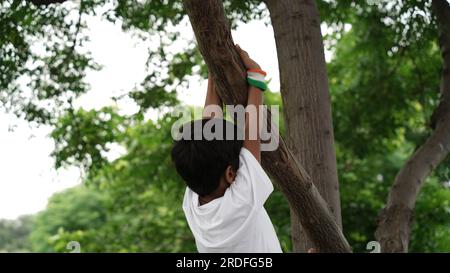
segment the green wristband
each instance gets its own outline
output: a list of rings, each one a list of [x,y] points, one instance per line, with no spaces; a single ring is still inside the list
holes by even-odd
[[[261,90],[261,91],[265,91],[267,88],[267,84],[264,82],[252,79],[253,78],[247,78],[247,80],[248,84],[257,88]]]

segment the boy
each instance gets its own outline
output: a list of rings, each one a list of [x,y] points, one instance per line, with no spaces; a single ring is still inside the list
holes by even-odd
[[[276,233],[269,217],[263,205],[273,190],[273,186],[269,178],[260,165],[259,111],[253,112],[253,115],[246,114],[245,121],[245,137],[240,139],[234,133],[232,139],[225,137],[229,132],[239,132],[236,126],[231,123],[220,118],[222,104],[216,93],[213,82],[209,79],[203,119],[191,122],[183,126],[183,134],[190,131],[190,138],[176,141],[172,151],[172,159],[179,174],[185,181],[187,185],[183,203],[183,209],[190,227],[194,235],[197,247],[199,252],[282,252]],[[236,47],[248,71],[248,106],[259,108],[262,103],[262,93],[266,88],[264,80],[265,73],[253,59],[237,45]],[[198,141],[193,130],[197,126],[201,130],[208,126],[215,132],[221,131],[222,138],[208,140],[204,137]],[[251,137],[250,128],[257,128],[256,137]],[[211,106],[219,111],[211,111]],[[212,126],[207,123],[212,122]]]

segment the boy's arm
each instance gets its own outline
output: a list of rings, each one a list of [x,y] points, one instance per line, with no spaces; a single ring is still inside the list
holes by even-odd
[[[210,74],[208,77],[208,84],[207,91],[204,108],[203,113],[203,117],[206,118],[219,118],[223,116],[222,111],[222,102],[217,93],[215,89],[215,85]]]
[[[248,91],[248,98],[247,107],[250,106],[250,107],[254,106],[256,111],[251,111],[251,113],[246,113],[245,136],[243,145],[246,149],[250,151],[257,160],[259,162],[261,162],[260,143],[260,131],[259,124],[260,126],[259,119],[260,117],[259,108],[262,104],[262,91],[254,86],[249,86]],[[255,130],[255,128],[257,132],[250,132],[250,130]]]
[[[245,137],[243,146],[252,153],[253,156],[261,163],[260,140],[260,130],[261,130],[259,121],[260,117],[259,109],[262,104],[262,90],[252,85],[249,85],[248,92],[247,108],[251,112],[246,112],[245,133]],[[249,56],[247,52],[243,50],[237,45],[235,45],[247,69],[248,70],[253,69],[260,70],[260,66],[253,60]],[[255,130],[256,128],[256,132],[250,132],[250,130]]]

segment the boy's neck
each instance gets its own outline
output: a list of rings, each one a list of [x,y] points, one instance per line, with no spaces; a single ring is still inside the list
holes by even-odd
[[[201,196],[199,195],[198,197],[200,206],[208,203],[218,198],[223,197],[227,188],[228,188],[230,184],[226,183],[225,181],[221,181],[218,188],[212,193],[207,195]]]
[[[214,193],[204,196],[199,196],[199,200],[200,206],[208,203],[215,199],[222,197],[224,195],[225,191],[222,191],[224,192],[220,194],[218,193]]]

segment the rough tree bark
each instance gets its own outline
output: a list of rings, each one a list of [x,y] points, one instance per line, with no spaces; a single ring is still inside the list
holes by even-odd
[[[333,214],[336,221],[342,230],[340,199],[339,186],[334,145],[334,137],[331,112],[331,103],[329,93],[323,42],[320,26],[320,15],[314,0],[265,0],[266,4],[269,9],[277,47],[284,115],[286,124],[286,143],[296,158],[311,177],[320,194],[324,198]],[[291,212],[292,239],[295,252],[304,252],[314,246],[307,237],[300,224],[297,214]]]
[[[440,104],[433,114],[432,119],[432,126],[434,130],[432,134],[426,141],[410,158],[397,175],[389,194],[386,207],[380,213],[378,228],[376,232],[376,236],[381,245],[381,252],[407,252],[409,242],[412,217],[418,193],[427,176],[447,157],[450,151],[450,8],[449,3],[445,0],[432,0],[432,7],[436,20],[439,32],[439,39],[441,52],[443,59],[443,67],[440,91]]]
[[[262,156],[262,165],[275,181],[280,189],[286,197],[293,211],[300,220],[305,232],[320,252],[350,252],[351,249],[328,207],[307,173],[287,147],[281,136],[278,149],[272,152],[264,152]],[[234,47],[234,43],[232,39],[228,21],[224,13],[223,5],[221,0],[184,0],[183,2],[197,39],[199,49],[216,83],[218,93],[225,104],[246,104],[247,86],[245,79],[245,69]]]

